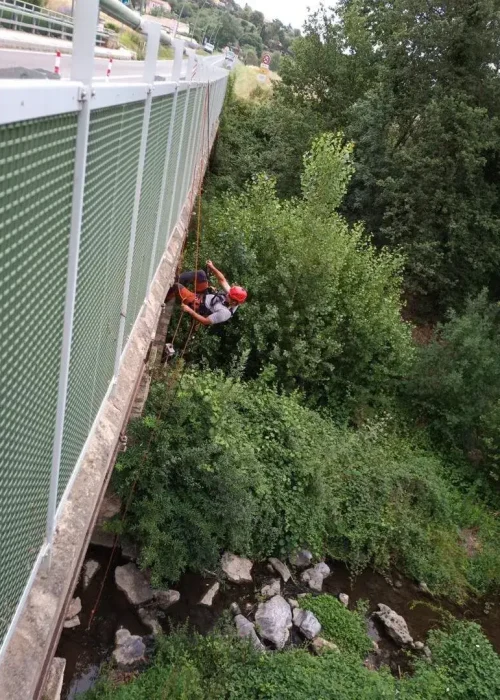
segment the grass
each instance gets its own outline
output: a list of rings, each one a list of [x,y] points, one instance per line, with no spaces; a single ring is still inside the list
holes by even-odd
[[[261,73],[259,67],[251,66],[238,65],[235,71],[235,76],[234,91],[238,98],[243,99],[250,99],[256,90],[260,89],[264,94],[271,93],[273,82],[280,79],[277,73],[269,72],[269,76],[264,84],[258,81],[258,77]]]

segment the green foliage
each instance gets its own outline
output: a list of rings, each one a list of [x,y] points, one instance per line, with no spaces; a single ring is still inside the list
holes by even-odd
[[[384,571],[394,564],[418,580],[425,580],[433,590],[461,599],[472,586],[484,590],[500,581],[500,558],[497,551],[498,525],[478,506],[471,507],[440,475],[440,464],[432,456],[412,448],[407,441],[393,437],[385,423],[369,423],[362,431],[340,428],[300,404],[295,396],[281,396],[261,382],[246,383],[209,372],[185,372],[176,400],[172,404],[172,389],[160,383],[153,385],[145,417],[132,425],[132,446],[121,456],[113,477],[119,493],[126,499],[137,479],[135,495],[128,512],[125,529],[142,545],[141,565],[151,569],[155,585],[176,580],[185,569],[203,570],[216,568],[221,550],[228,549],[257,558],[273,555],[284,556],[305,544],[318,554],[345,560],[355,574],[370,564]],[[482,548],[471,561],[458,532],[464,528],[474,528]]]
[[[259,60],[257,54],[255,50],[252,46],[243,46],[243,59],[245,64],[255,66],[259,65]]]
[[[299,600],[300,607],[313,612],[320,622],[322,627],[321,636],[335,643],[342,653],[352,654],[362,659],[373,649],[373,645],[366,632],[365,618],[357,612],[346,609],[342,603],[331,595],[324,594],[317,596],[309,595]]]
[[[311,406],[326,406],[339,415],[348,416],[363,411],[374,402],[380,404],[405,372],[411,359],[410,327],[400,317],[400,258],[385,251],[377,252],[359,225],[350,227],[336,210],[347,185],[351,169],[350,159],[351,145],[343,145],[340,136],[324,135],[315,142],[311,154],[306,156],[303,183],[304,198],[300,200],[279,201],[272,181],[264,176],[256,178],[240,195],[222,197],[211,203],[203,239],[202,257],[210,257],[219,264],[232,282],[245,285],[250,291],[250,300],[229,323],[208,334],[195,359],[226,370],[244,350],[250,353],[246,377],[257,377],[266,365],[273,365],[278,386],[288,391],[299,389],[304,391]]]
[[[218,632],[205,637],[189,635],[184,629],[159,640],[158,648],[152,667],[136,679],[124,685],[114,685],[111,677],[101,679],[96,687],[85,695],[85,700],[200,700],[313,700],[331,698],[338,700],[392,700],[396,697],[405,700],[497,700],[500,693],[500,659],[476,624],[463,622],[453,624],[447,631],[432,631],[428,637],[433,656],[432,662],[418,661],[413,677],[393,678],[386,670],[370,671],[352,654],[325,653],[319,658],[302,649],[265,654],[260,654],[230,634]]]
[[[270,69],[271,71],[279,73],[281,64],[281,53],[278,51],[276,51],[272,53],[270,65]]]
[[[450,313],[447,323],[438,326],[430,343],[419,348],[416,360],[405,388],[407,398],[419,423],[426,423],[437,444],[453,451],[463,451],[475,466],[496,480],[500,478],[499,459],[500,449],[500,308],[498,304],[489,303],[485,290],[480,296],[469,301],[463,314]]]

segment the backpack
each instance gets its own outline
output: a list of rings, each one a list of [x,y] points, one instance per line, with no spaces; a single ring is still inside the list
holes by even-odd
[[[197,310],[200,315],[206,318],[214,312],[213,306],[218,303],[222,303],[224,304],[227,298],[227,293],[223,292],[217,292],[212,288],[208,288],[200,297],[200,302]],[[207,294],[214,295],[209,306],[206,301],[206,300]],[[232,317],[237,309],[237,307],[228,308],[231,314]]]

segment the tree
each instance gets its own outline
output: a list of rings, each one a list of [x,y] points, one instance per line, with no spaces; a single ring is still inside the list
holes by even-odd
[[[240,195],[225,197],[211,204],[204,240],[207,253],[218,261],[231,279],[249,287],[252,300],[231,323],[213,333],[200,348],[199,359],[214,367],[228,368],[241,351],[249,351],[248,376],[257,376],[267,364],[275,366],[278,385],[287,390],[301,388],[311,405],[327,406],[342,415],[354,414],[389,390],[404,372],[411,355],[409,328],[400,318],[400,258],[387,252],[377,254],[359,224],[351,228],[337,212],[352,172],[351,158],[352,146],[343,144],[339,136],[325,135],[317,140],[306,159],[302,182],[303,198],[297,201],[280,201],[277,197],[274,182],[265,176],[257,177]]]
[[[273,52],[272,56],[271,57],[270,70],[275,72],[279,72],[280,68],[281,60],[281,53],[279,52]]]
[[[498,481],[500,476],[500,305],[488,302],[485,290],[477,298],[469,300],[462,315],[450,311],[447,322],[438,326],[430,343],[420,348],[406,387],[406,393],[414,416],[419,424],[427,425],[437,445],[453,452],[463,452],[475,467]]]
[[[250,65],[255,66],[259,65],[259,60],[256,53],[254,48],[251,46],[243,46],[243,58],[246,65]]]

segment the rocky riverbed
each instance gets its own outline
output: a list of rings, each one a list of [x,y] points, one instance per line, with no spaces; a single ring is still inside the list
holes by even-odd
[[[263,652],[293,644],[308,644],[312,653],[319,653],[331,643],[321,638],[321,627],[315,616],[297,608],[300,595],[330,593],[351,609],[361,598],[368,603],[367,630],[375,646],[364,663],[372,669],[387,663],[396,674],[407,668],[409,657],[414,654],[426,654],[425,640],[428,630],[441,624],[441,617],[436,608],[440,605],[457,616],[480,622],[496,649],[500,651],[499,599],[475,602],[463,608],[435,600],[427,591],[424,583],[417,584],[395,574],[390,580],[368,570],[352,582],[345,567],[339,562],[315,562],[309,553],[303,552],[289,562],[276,559],[255,563],[228,553],[223,556],[219,570],[204,577],[189,573],[184,575],[174,590],[154,590],[134,562],[135,552],[130,547],[116,554],[105,580],[104,575],[109,564],[110,550],[102,547],[90,546],[56,655],[67,659],[63,699],[73,698],[94,684],[101,665],[112,658],[124,669],[136,668],[146,662],[156,634],[188,620],[192,627],[202,633],[210,631],[224,611],[231,610],[238,635],[249,638]],[[88,623],[102,586],[101,602],[89,629]]]

